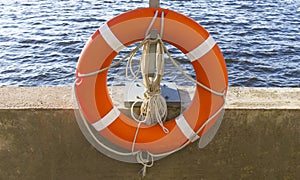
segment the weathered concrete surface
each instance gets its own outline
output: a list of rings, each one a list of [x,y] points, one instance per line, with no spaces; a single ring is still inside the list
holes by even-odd
[[[32,108],[37,109],[43,109],[47,108],[54,109],[73,109],[72,96],[72,91],[71,87],[0,87],[0,109],[28,109]],[[228,93],[226,105],[225,109],[300,109],[300,88],[252,88],[230,87]],[[123,99],[123,92],[124,87],[120,86],[117,86],[110,91],[115,99]],[[190,87],[179,87],[181,94],[190,99],[191,99],[194,89]],[[120,103],[116,102],[120,106],[124,106]]]
[[[299,99],[299,89],[272,89],[271,94],[265,89],[237,88],[236,96],[260,97],[264,99],[274,99],[271,95],[275,95],[283,99],[278,107],[274,105],[270,107],[268,102],[262,101],[252,108],[240,107],[229,99],[223,122],[215,138],[206,148],[200,150],[195,143],[181,151],[156,162],[153,167],[148,169],[146,179],[300,179],[300,122]],[[85,139],[78,127],[72,108],[70,89],[66,87],[50,88],[26,88],[2,87],[0,93],[0,179],[108,179],[140,179],[138,172],[142,165],[124,163],[109,158],[95,150]],[[251,93],[264,90],[266,94],[259,94]],[[251,105],[252,98],[244,102]],[[42,97],[50,91],[54,93],[48,93],[47,99]],[[292,97],[282,97],[293,93]],[[24,100],[16,100],[17,96]],[[234,90],[232,97],[235,101]],[[281,102],[275,98],[274,102]],[[291,93],[279,93],[283,91]]]
[[[199,150],[196,143],[177,153],[156,162],[154,166],[148,170],[146,179],[273,179],[300,179],[300,140],[300,110],[226,110],[223,122],[214,140],[205,149]],[[129,164],[110,159],[98,152],[86,141],[78,127],[72,110],[41,110],[0,110],[0,179],[127,179],[139,179],[138,171],[142,168],[139,164]]]

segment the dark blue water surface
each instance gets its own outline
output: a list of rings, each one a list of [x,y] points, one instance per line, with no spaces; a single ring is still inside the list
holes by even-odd
[[[141,7],[148,7],[148,1],[144,0],[67,0],[63,1],[53,0],[46,0],[42,1],[36,0],[0,0],[0,85],[34,86],[71,85],[75,79],[74,73],[80,52],[89,36],[104,22],[123,12]],[[220,46],[226,60],[228,69],[230,86],[282,87],[300,87],[300,0],[243,0],[239,1],[233,0],[161,0],[161,7],[172,9],[192,18],[208,30]],[[175,78],[181,85],[188,85],[187,80],[178,73],[171,64],[167,62],[165,79],[170,81]],[[180,60],[182,67],[190,74],[194,73],[185,56],[175,49],[170,47],[174,57]],[[110,70],[110,77],[115,83],[125,79],[120,79],[120,73],[124,74],[122,66]]]

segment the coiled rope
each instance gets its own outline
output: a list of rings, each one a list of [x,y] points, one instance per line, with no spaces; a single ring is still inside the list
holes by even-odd
[[[133,111],[133,107],[142,100],[138,100],[131,105],[131,114],[133,119],[138,122],[135,134],[133,138],[131,153],[126,153],[117,151],[105,145],[95,137],[86,121],[84,124],[90,133],[93,139],[102,147],[109,151],[119,155],[126,156],[131,155],[136,157],[137,162],[143,164],[142,175],[145,176],[146,172],[146,168],[152,166],[155,158],[157,158],[169,155],[187,146],[192,140],[188,141],[180,147],[172,151],[159,154],[153,154],[147,151],[147,159],[142,158],[142,150],[135,151],[135,144],[141,124],[147,122],[152,124],[154,120],[160,125],[166,134],[170,131],[164,127],[163,123],[166,119],[167,107],[165,100],[161,95],[160,83],[162,78],[164,62],[163,52],[167,54],[168,58],[179,72],[180,72],[188,79],[204,89],[215,95],[223,97],[224,101],[223,105],[210,117],[206,121],[196,132],[195,134],[199,134],[202,129],[215,117],[221,112],[225,105],[225,96],[227,89],[226,89],[221,92],[216,91],[206,86],[189,75],[182,69],[172,57],[162,39],[164,24],[164,12],[162,12],[161,19],[160,35],[157,35],[155,39],[149,34],[154,23],[158,15],[158,11],[156,11],[148,28],[145,34],[145,39],[129,53],[125,56],[109,66],[93,72],[82,74],[77,71],[77,78],[74,84],[74,93],[76,90],[75,85],[79,85],[82,80],[82,78],[96,75],[118,65],[122,62],[129,58],[126,65],[126,76],[128,80],[135,81],[140,81],[138,77],[141,71],[144,79],[144,85],[146,89],[139,117],[136,117]],[[157,48],[160,52],[156,54],[162,58],[157,58],[157,77],[150,79],[147,75],[147,67],[140,65],[136,71],[133,70],[132,63],[134,55],[138,52],[141,47],[148,48],[150,43],[157,43]],[[129,77],[129,72],[134,77],[132,78]],[[78,102],[78,98],[75,93],[76,102]]]

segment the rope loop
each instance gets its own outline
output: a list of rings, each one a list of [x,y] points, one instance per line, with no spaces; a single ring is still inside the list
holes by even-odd
[[[140,172],[142,173],[142,177],[145,177],[146,175],[146,171],[147,167],[152,167],[154,163],[154,158],[149,152],[145,151],[139,151],[136,156],[136,158],[137,162],[143,165],[143,167]],[[142,153],[146,153],[146,157],[147,156],[145,160]]]
[[[131,81],[135,81],[139,80],[139,76],[141,72],[142,68],[141,63],[135,72],[132,65],[133,58],[139,49],[151,43],[157,43],[157,49],[161,49],[160,54],[166,53],[169,59],[173,64],[177,70],[183,74],[186,78],[208,91],[215,95],[223,97],[224,101],[227,90],[227,88],[221,92],[216,91],[210,88],[199,82],[185,72],[176,62],[172,57],[170,53],[162,40],[164,24],[164,12],[162,12],[161,17],[161,27],[160,32],[155,38],[151,37],[151,29],[157,18],[158,14],[158,9],[154,15],[150,24],[145,34],[145,38],[129,53],[125,56],[109,66],[103,68],[92,72],[83,74],[79,72],[76,73],[76,80],[74,85],[80,85],[85,77],[93,76],[108,70],[110,68],[117,66],[122,62],[128,59],[126,66],[126,75],[127,79]],[[153,84],[154,77],[152,80],[152,84],[148,87],[143,83],[146,89],[144,93],[144,100],[140,99],[133,103],[131,109],[131,115],[134,120],[138,123],[132,144],[132,155],[134,155],[139,151],[135,151],[135,144],[141,123],[147,123],[147,115],[152,114],[152,119],[156,119],[156,123],[157,123],[161,126],[163,131],[167,134],[170,131],[164,126],[163,122],[166,120],[167,110],[167,105],[165,99],[161,95],[161,90],[159,84],[162,77],[159,77],[159,80]],[[149,159],[144,160],[141,153],[137,153],[137,161],[145,166],[143,172],[146,172],[146,167],[151,167],[153,164],[153,157],[159,157],[167,155],[177,151],[181,149],[187,145],[186,143],[179,148],[173,151],[154,155],[148,154],[152,158],[149,165]],[[134,113],[134,106],[138,103],[144,102],[149,105],[141,106],[141,114],[137,117]],[[215,114],[213,114],[197,132],[198,133],[203,129],[205,125],[221,111],[224,107],[225,101],[224,103]],[[130,73],[134,77],[132,78],[129,77]],[[151,112],[157,112],[155,113],[149,113]],[[163,61],[165,60],[161,59]]]

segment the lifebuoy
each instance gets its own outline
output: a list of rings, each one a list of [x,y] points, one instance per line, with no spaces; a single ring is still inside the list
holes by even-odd
[[[215,95],[208,90],[202,87],[197,85],[194,96],[190,105],[181,115],[174,119],[164,123],[164,126],[169,129],[169,133],[165,133],[158,124],[151,126],[141,125],[135,140],[134,151],[146,151],[152,154],[156,154],[170,152],[181,147],[185,143],[194,141],[205,132],[202,130],[197,133],[201,126],[206,125],[208,130],[220,116],[220,108],[224,106],[226,93],[228,86],[228,80],[226,66],[223,56],[217,44],[207,31],[197,23],[191,19],[174,11],[160,8],[141,8],[124,13],[110,20],[101,26],[91,37],[87,42],[81,53],[77,67],[76,74],[87,74],[109,66],[118,52],[126,46],[141,40],[145,39],[145,33],[155,13],[158,12],[157,18],[152,27],[154,29],[160,29],[161,14],[164,13],[164,24],[162,40],[173,45],[183,52],[190,60],[196,74],[196,80],[209,89],[224,95]],[[108,93],[107,82],[107,76],[108,70],[93,76],[85,77],[77,76],[78,82],[75,86],[75,92],[80,109],[83,115],[93,127],[97,130],[100,135],[113,144],[124,149],[131,150],[138,123],[125,115],[114,106]]]

